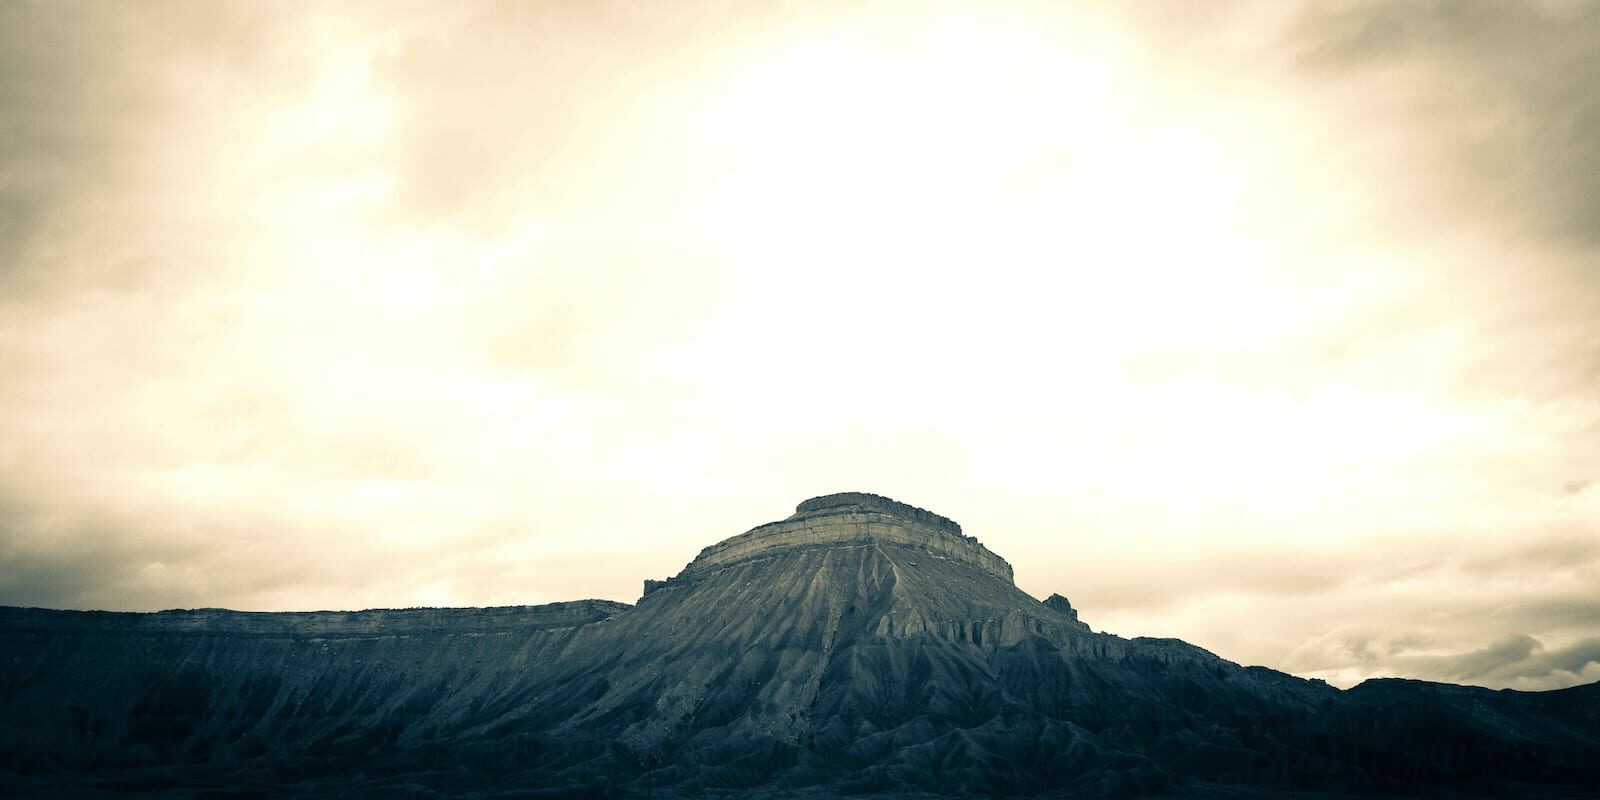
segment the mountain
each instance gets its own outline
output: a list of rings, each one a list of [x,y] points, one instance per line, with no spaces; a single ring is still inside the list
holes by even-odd
[[[942,516],[875,495],[847,493],[806,500],[793,515],[707,547],[677,576],[647,582],[637,605],[591,600],[532,607],[249,614],[212,609],[144,614],[0,608],[0,792],[7,796],[676,797],[715,796],[1333,797],[1378,795],[1600,797],[1600,684],[1533,694],[1399,680],[1370,681],[1348,691],[1259,667],[1243,667],[1181,641],[1095,634],[1060,594],[1041,602],[1015,588],[1010,565]]]

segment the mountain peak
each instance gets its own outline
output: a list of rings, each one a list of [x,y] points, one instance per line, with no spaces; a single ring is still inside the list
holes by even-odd
[[[859,492],[845,492],[811,498],[798,504],[794,514],[785,519],[769,523],[705,548],[677,577],[687,578],[705,575],[733,564],[790,550],[806,548],[842,548],[884,544],[922,549],[932,557],[948,559],[972,565],[1010,584],[1014,581],[1012,566],[973,538],[962,534],[959,523],[930,511],[875,494]],[[648,581],[646,594],[665,583]]]
[[[1066,597],[1058,593],[1052,593],[1050,597],[1043,601],[1044,605],[1056,612],[1068,617],[1075,622],[1078,621],[1078,612],[1072,606]]]
[[[811,498],[796,505],[796,515],[815,513],[838,513],[845,508],[879,512],[911,520],[956,534],[961,534],[961,527],[957,522],[941,515],[877,494],[857,492],[843,492]]]

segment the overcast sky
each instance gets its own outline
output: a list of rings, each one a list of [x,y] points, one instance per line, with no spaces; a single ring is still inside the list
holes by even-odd
[[[875,491],[952,517],[1015,566],[1021,589],[1066,594],[1098,630],[1185,638],[1230,659],[1348,684],[1379,674],[1536,689],[1600,680],[1600,91],[1600,7],[1574,2],[1253,3],[559,3],[0,3],[0,604],[128,610],[215,606],[254,610],[528,604],[589,597],[636,600],[642,580],[675,574],[704,546],[788,514],[800,499],[839,490]]]

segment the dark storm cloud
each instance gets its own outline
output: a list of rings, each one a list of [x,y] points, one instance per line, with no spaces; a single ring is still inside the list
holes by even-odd
[[[1444,632],[1440,635],[1386,631],[1341,629],[1333,631],[1296,651],[1290,658],[1297,669],[1324,670],[1352,684],[1361,677],[1398,676],[1500,688],[1547,689],[1600,680],[1600,636],[1556,639],[1520,633],[1505,633],[1473,649],[1455,650],[1452,645],[1459,640],[1460,633]]]
[[[1575,532],[1558,532],[1517,542],[1502,552],[1494,555],[1464,554],[1456,558],[1462,571],[1471,575],[1484,576],[1505,571],[1535,571],[1568,570],[1600,567],[1600,538],[1587,531]]]
[[[30,605],[59,608],[85,608],[108,602],[122,602],[129,589],[141,593],[137,572],[150,565],[183,562],[194,558],[206,549],[200,540],[165,535],[171,522],[143,516],[131,509],[112,510],[90,503],[35,480],[0,483],[0,605]]]
[[[1600,343],[1591,320],[1600,317],[1600,273],[1594,269],[1600,236],[1600,100],[1600,47],[1600,4],[1589,2],[1417,2],[1264,3],[1207,4],[1202,11],[1182,11],[1165,2],[1129,4],[1144,31],[1178,67],[1246,92],[1277,84],[1328,133],[1328,144],[1313,156],[1319,163],[1362,184],[1362,202],[1370,204],[1367,235],[1377,233],[1400,274],[1435,273],[1428,292],[1399,296],[1378,315],[1363,312],[1357,329],[1342,323],[1327,337],[1333,354],[1358,369],[1424,332],[1456,329],[1472,337],[1471,359],[1452,375],[1453,389],[1467,397],[1559,403],[1600,395]],[[1600,413],[1591,406],[1574,415],[1571,433],[1600,446]],[[1594,459],[1573,458],[1551,486],[1596,479]],[[1295,348],[1293,358],[1304,359],[1307,348]]]
[[[0,274],[14,292],[20,282],[18,257],[32,241],[46,211],[55,207],[63,197],[86,191],[97,176],[103,181],[111,175],[118,132],[126,130],[126,115],[141,113],[148,102],[140,83],[130,77],[119,78],[112,68],[119,42],[114,33],[117,25],[80,7],[11,2],[0,8],[0,129],[6,132],[0,139],[0,223]],[[113,98],[123,114],[105,113]],[[86,47],[85,41],[103,42],[103,47]]]
[[[115,581],[125,568],[128,553],[104,552],[88,558],[81,554],[64,554],[52,557],[16,552],[10,547],[0,545],[0,560],[6,565],[0,571],[0,605],[45,607],[50,608],[83,608],[87,598],[94,597]],[[14,522],[7,521],[4,532],[11,537],[20,535]]]
[[[1507,611],[1519,619],[1528,627],[1544,626],[1574,630],[1600,630],[1600,582],[1600,578],[1590,582],[1591,591],[1577,592],[1567,595],[1559,595],[1518,603]],[[1600,562],[1591,561],[1582,566],[1600,575]]]
[[[1513,221],[1531,234],[1553,236],[1584,248],[1600,244],[1600,128],[1600,49],[1600,5],[1473,1],[1365,3],[1340,8],[1315,3],[1292,37],[1304,70],[1313,80],[1333,83],[1364,79],[1378,95],[1366,107],[1378,113],[1402,116],[1415,132],[1413,168],[1438,182],[1436,199],[1463,204],[1476,213]]]
[[[1541,534],[1526,529],[1502,541],[1465,541],[1455,532],[1316,547],[1293,541],[1219,552],[1212,546],[1186,557],[1173,552],[1117,571],[1096,570],[1074,578],[1065,588],[1090,624],[1127,635],[1134,630],[1127,619],[1165,616],[1190,619],[1184,637],[1236,659],[1329,678],[1345,686],[1370,676],[1391,675],[1523,689],[1553,688],[1600,679],[1600,664],[1590,666],[1592,644],[1600,630],[1600,548],[1592,534],[1558,525]],[[1242,614],[1256,620],[1246,631],[1235,624]],[[1285,652],[1283,642],[1301,642]]]
[[[1592,3],[1366,2],[1305,4],[1279,18],[1254,12],[1284,7],[1236,5],[1196,20],[1158,3],[1132,6],[1174,62],[1250,87],[1278,82],[1329,131],[1332,146],[1317,154],[1334,171],[1356,177],[1371,208],[1366,235],[1378,234],[1398,276],[1433,275],[1374,314],[1343,319],[1329,331],[1326,357],[1293,347],[1274,376],[1300,366],[1360,377],[1373,367],[1402,364],[1405,373],[1447,375],[1451,397],[1526,440],[1487,441],[1480,453],[1427,465],[1397,479],[1420,486],[1432,477],[1482,475],[1484,490],[1528,497],[1524,512],[1495,527],[1474,519],[1475,491],[1415,500],[1447,524],[1416,520],[1359,544],[1343,542],[1324,553],[1295,530],[1256,550],[1143,562],[1125,581],[1097,574],[1086,581],[1085,618],[1100,598],[1128,608],[1199,609],[1199,628],[1220,611],[1269,606],[1296,620],[1281,635],[1306,641],[1288,655],[1260,649],[1264,661],[1351,681],[1362,675],[1393,674],[1524,688],[1547,688],[1600,678],[1591,656],[1600,621],[1600,542],[1595,535],[1592,484],[1600,474],[1600,337],[1600,146],[1600,5]],[[1248,636],[1216,626],[1214,637],[1245,643],[1213,650],[1248,652]],[[1455,364],[1428,340],[1462,342]],[[1394,383],[1397,376],[1373,370],[1367,384]]]
[[[283,29],[266,5],[157,2],[130,4],[80,2],[50,3],[20,2],[0,6],[0,131],[0,265],[0,280],[13,303],[25,291],[59,291],[85,279],[114,283],[132,279],[125,273],[166,267],[148,260],[84,258],[82,252],[63,252],[61,244],[100,246],[129,232],[128,210],[115,202],[117,194],[148,176],[150,154],[181,143],[190,132],[162,124],[170,116],[226,93],[231,76],[260,66],[256,61],[272,51]]]
[[[141,505],[121,495],[90,497],[67,488],[49,488],[35,481],[21,492],[0,487],[0,604],[57,608],[151,611],[163,608],[212,606],[224,601],[245,607],[285,592],[311,599],[330,591],[370,597],[366,605],[383,605],[396,589],[372,591],[372,582],[396,581],[412,585],[463,578],[488,583],[525,581],[524,566],[500,559],[478,564],[473,559],[516,538],[508,533],[454,533],[444,541],[414,546],[375,547],[367,538],[347,530],[329,531],[315,523],[276,517],[264,508],[245,514],[177,505]],[[300,543],[288,551],[275,543],[286,538]]]
[[[1589,638],[1558,648],[1548,648],[1537,639],[1526,635],[1509,635],[1478,650],[1451,655],[1401,656],[1389,658],[1388,665],[1404,674],[1417,675],[1439,680],[1480,684],[1485,683],[1502,685],[1513,684],[1520,680],[1542,682],[1558,679],[1561,674],[1582,675],[1591,664],[1600,665],[1600,638]]]
[[[1365,172],[1371,185],[1386,185],[1384,215],[1395,236],[1444,240],[1475,236],[1472,255],[1484,263],[1447,268],[1455,304],[1481,307],[1470,319],[1478,337],[1471,364],[1455,377],[1463,394],[1569,405],[1600,393],[1600,343],[1592,321],[1600,315],[1600,168],[1600,58],[1600,4],[1471,1],[1311,4],[1280,45],[1303,92],[1325,103],[1352,153],[1340,156],[1348,168]],[[1600,411],[1583,402],[1570,432],[1600,451]],[[1552,480],[1567,487],[1595,479],[1593,458],[1573,458],[1551,467],[1568,471]]]

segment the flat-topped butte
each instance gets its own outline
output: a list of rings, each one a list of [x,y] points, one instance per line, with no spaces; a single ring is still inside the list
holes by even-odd
[[[845,492],[816,497],[801,502],[796,509],[796,515],[854,506],[877,511],[914,520],[924,524],[960,535],[962,531],[961,526],[953,520],[933,512],[876,494],[855,492]]]
[[[976,538],[962,534],[960,525],[947,517],[873,493],[845,492],[808,499],[797,506],[795,514],[786,519],[758,526],[747,532],[706,548],[673,580],[693,578],[736,562],[785,550],[809,547],[884,544],[923,549],[934,555],[969,564],[1008,582],[1013,582],[1013,569],[1006,561],[983,546]],[[667,583],[663,581],[646,580],[645,595]]]

